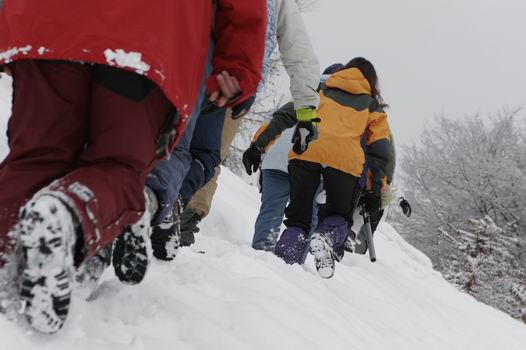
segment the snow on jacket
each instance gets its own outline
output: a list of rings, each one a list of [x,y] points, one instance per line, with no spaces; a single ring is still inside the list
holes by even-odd
[[[299,159],[322,164],[356,176],[360,178],[365,162],[365,153],[360,144],[361,135],[366,135],[367,152],[369,159],[369,170],[372,176],[366,187],[379,195],[389,181],[389,171],[394,168],[394,149],[390,130],[385,112],[380,105],[371,95],[371,89],[367,80],[357,68],[351,68],[334,73],[321,87],[320,102],[318,109],[318,114],[321,119],[318,139],[311,143],[306,151],[300,155],[290,151],[289,159]]]
[[[0,12],[0,64],[21,59],[46,59],[98,63],[127,69],[145,75],[161,87],[182,117],[177,126],[177,133],[181,135],[198,92],[203,72],[211,29],[213,4],[211,0],[158,0],[154,3],[142,0],[131,1],[119,0],[78,0],[74,1],[52,0],[41,1],[29,0],[5,0]],[[214,70],[207,82],[209,91],[217,90],[216,74],[224,70],[228,71],[239,79],[243,92],[239,102],[254,94],[261,78],[266,22],[266,0],[217,0],[215,23],[217,45],[213,62]]]
[[[319,84],[320,70],[319,63],[315,54],[301,14],[294,0],[269,0],[273,5],[276,23],[276,35],[282,62],[290,78],[290,90],[294,100],[295,109],[312,106],[314,107],[318,106],[319,100],[319,96],[317,92],[317,88]]]

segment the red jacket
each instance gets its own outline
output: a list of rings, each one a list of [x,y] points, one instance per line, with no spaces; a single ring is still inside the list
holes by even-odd
[[[177,126],[178,135],[183,130],[198,92],[204,69],[211,29],[212,0],[156,0],[152,2],[139,0],[5,0],[0,12],[0,65],[17,59],[55,59],[108,64],[132,70],[147,76],[159,85],[183,117]],[[266,0],[217,0],[216,23],[217,44],[213,64],[215,74],[227,70],[239,79],[243,92],[242,101],[255,93],[261,74],[266,25]],[[214,75],[206,82],[210,91],[217,89]]]

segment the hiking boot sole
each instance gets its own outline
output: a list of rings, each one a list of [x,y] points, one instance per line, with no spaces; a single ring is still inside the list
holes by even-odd
[[[335,269],[335,263],[333,255],[333,251],[329,243],[326,238],[322,234],[314,233],[310,241],[309,245],[309,249],[310,253],[314,256],[315,264],[319,275],[323,278],[329,278],[333,277]]]
[[[51,197],[42,197],[30,202],[22,214],[18,227],[24,256],[23,269],[20,287],[20,297],[25,305],[24,314],[31,327],[42,333],[50,334],[59,331],[63,326],[68,315],[71,298],[73,271],[73,250],[75,233],[73,223],[69,228],[65,219],[58,216],[63,215],[70,215],[66,208],[58,199]]]
[[[112,261],[115,273],[118,278],[122,283],[132,285],[139,284],[144,278],[146,274],[148,266],[148,258],[146,237],[141,234],[136,234],[132,232],[132,227],[128,226],[122,234],[116,239],[114,244]]]

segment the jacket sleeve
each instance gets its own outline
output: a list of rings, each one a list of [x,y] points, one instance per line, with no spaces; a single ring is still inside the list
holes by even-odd
[[[296,109],[312,106],[317,107],[319,103],[319,96],[317,92],[317,88],[320,80],[320,66],[311,44],[302,16],[295,2],[291,0],[275,0],[275,13],[277,20],[277,38],[282,61],[287,72],[290,78],[290,90],[294,99],[294,105]]]
[[[369,173],[366,189],[376,194],[380,195],[386,187],[392,180],[395,168],[395,152],[394,145],[386,114],[381,107],[377,107],[375,110],[371,111],[369,115],[366,134],[367,136],[367,152],[369,159]]]
[[[296,114],[293,103],[289,102],[274,112],[271,120],[267,127],[262,131],[257,136],[254,141],[256,146],[261,149],[267,149],[271,145],[274,140],[278,138],[283,131],[296,125],[297,121],[296,118]]]
[[[218,91],[216,76],[223,71],[227,71],[239,80],[242,90],[242,94],[237,102],[245,101],[254,94],[261,79],[262,66],[265,44],[266,20],[266,0],[218,0],[216,10],[215,28],[217,39],[213,61],[213,71],[207,82],[208,91]]]

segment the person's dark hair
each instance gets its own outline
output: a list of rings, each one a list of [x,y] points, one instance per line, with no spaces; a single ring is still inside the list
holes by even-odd
[[[384,101],[381,95],[379,85],[378,77],[375,69],[372,63],[368,60],[362,57],[355,57],[339,70],[354,68],[358,68],[370,84],[372,97],[375,98],[380,105],[385,108],[389,106],[384,102]]]
[[[323,71],[322,75],[330,75],[336,72],[341,69],[344,65],[340,63],[336,63],[329,66]]]

